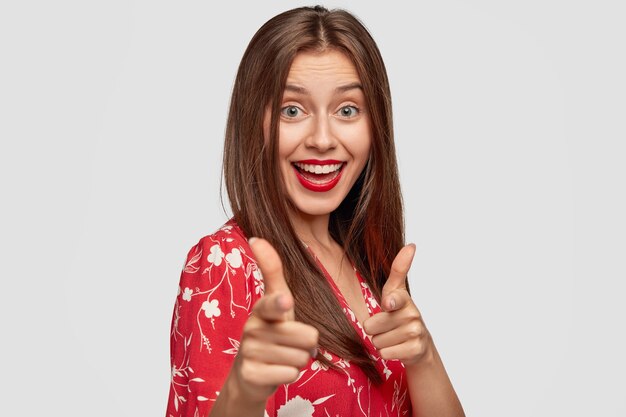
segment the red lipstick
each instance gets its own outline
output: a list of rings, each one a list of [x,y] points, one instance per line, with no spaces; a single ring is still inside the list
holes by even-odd
[[[303,187],[315,192],[325,192],[330,190],[336,186],[340,179],[343,171],[344,164],[342,161],[334,160],[325,160],[310,159],[306,160],[302,160],[292,164],[293,165],[296,176]],[[319,166],[341,164],[341,167],[336,171],[324,174],[317,174],[306,171],[298,167],[296,164],[300,164],[321,165]]]
[[[306,160],[301,160],[294,162],[297,163],[304,164],[325,165],[339,164],[344,162],[337,160],[324,160],[312,159],[308,159]]]

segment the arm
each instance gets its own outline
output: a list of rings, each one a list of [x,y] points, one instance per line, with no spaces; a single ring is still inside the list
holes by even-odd
[[[465,417],[463,409],[454,389],[445,369],[442,361],[434,344],[431,338],[427,353],[422,361],[415,364],[405,366],[410,398],[411,396],[413,416],[418,417],[426,416],[431,417]]]
[[[240,385],[236,379],[236,372],[233,371],[235,367],[233,367],[211,411],[210,417],[233,417],[237,416],[246,417],[263,417],[265,410],[266,400],[262,398],[256,401],[251,400],[249,396],[244,395],[238,387]]]
[[[179,292],[174,309],[170,336],[171,368],[170,389],[166,417],[178,417],[207,416],[216,400],[237,353],[243,327],[250,314],[250,304],[256,295],[253,279],[245,275],[245,264],[236,256],[245,240],[237,235],[222,230],[204,238],[190,250],[180,278]]]
[[[318,331],[313,327],[294,320],[294,300],[282,274],[282,266],[278,255],[268,242],[261,239],[255,239],[251,244],[260,269],[263,273],[265,288],[264,296],[255,304],[251,315],[244,327],[239,352],[211,413],[211,417],[262,417],[267,399],[273,394],[278,385],[294,382],[298,378],[301,368],[307,364],[318,342]]]
[[[423,321],[419,311],[413,302],[406,288],[406,278],[415,250],[414,245],[407,245],[399,252],[392,265],[390,274],[383,288],[381,305],[384,311],[372,316],[363,323],[365,331],[372,336],[372,341],[383,359],[399,359],[405,366],[409,393],[414,417],[465,417],[464,412],[432,339]]]
[[[265,284],[265,293],[254,304],[250,313],[250,303],[246,304],[253,295],[256,283],[250,282],[246,285],[244,270],[255,277],[256,263],[243,268],[242,257],[251,249],[243,239],[234,249],[231,238],[219,240],[212,237],[190,251],[187,264],[181,278],[181,293],[177,299],[172,326],[172,378],[167,413],[168,417],[212,416],[216,417],[263,417],[266,403],[278,385],[293,382],[298,376],[301,368],[307,364],[318,337],[316,328],[293,320],[293,299],[282,274],[282,267],[278,256],[268,243],[261,240],[253,245],[259,268],[264,276],[261,285]]]

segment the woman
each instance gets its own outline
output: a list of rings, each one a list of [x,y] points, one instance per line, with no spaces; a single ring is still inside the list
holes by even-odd
[[[403,246],[403,216],[393,139],[390,94],[386,71],[377,46],[365,28],[348,12],[317,7],[292,9],[269,20],[253,37],[242,59],[235,82],[227,125],[224,158],[224,177],[234,217],[217,232],[204,238],[189,252],[174,312],[171,337],[172,373],[168,416],[342,416],[365,415],[463,416],[463,411],[429,334],[409,294],[406,277],[414,252],[414,245]]]

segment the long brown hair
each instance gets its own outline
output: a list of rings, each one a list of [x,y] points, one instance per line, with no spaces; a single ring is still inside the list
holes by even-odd
[[[401,196],[393,137],[391,98],[386,70],[376,43],[361,22],[347,11],[337,9],[330,11],[320,6],[298,8],[279,14],[264,24],[252,38],[242,58],[233,89],[226,131],[223,165],[226,188],[235,220],[247,236],[264,237],[275,247],[282,260],[286,280],[294,296],[296,319],[318,328],[320,346],[360,366],[374,384],[383,381],[359,336],[350,324],[323,273],[296,235],[288,215],[288,203],[277,159],[279,114],[285,84],[292,61],[298,52],[334,49],[343,53],[352,60],[360,77],[370,118],[372,140],[370,157],[358,180],[340,206],[330,215],[329,230],[369,285],[378,301],[393,259],[403,245],[404,231]],[[272,111],[268,141],[264,140],[263,119],[268,105]],[[321,354],[318,359],[331,365]]]

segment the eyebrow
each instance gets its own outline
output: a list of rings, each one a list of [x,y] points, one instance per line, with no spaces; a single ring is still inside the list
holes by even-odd
[[[337,87],[335,90],[336,93],[343,93],[354,89],[358,89],[363,90],[363,88],[360,82],[355,82]],[[285,91],[289,91],[304,95],[310,95],[310,92],[306,88],[299,86],[291,84],[287,84],[285,87]]]
[[[362,92],[363,88],[360,82],[354,82],[343,86],[340,86],[336,88],[336,92],[344,92],[355,89],[360,89]]]

